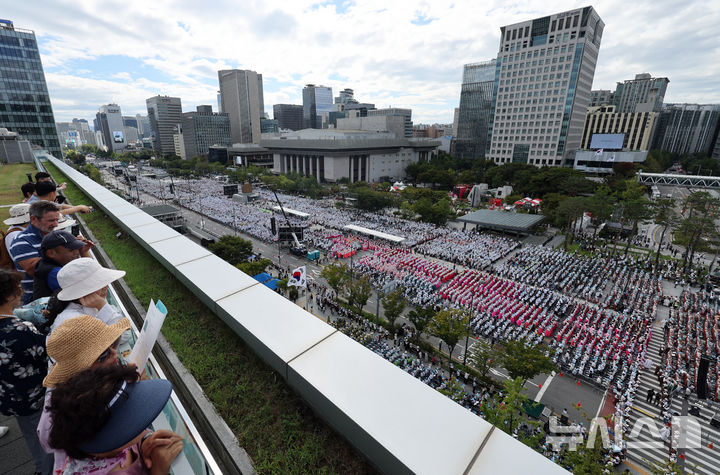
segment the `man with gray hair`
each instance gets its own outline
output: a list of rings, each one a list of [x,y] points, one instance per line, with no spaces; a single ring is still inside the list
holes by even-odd
[[[34,269],[36,264],[41,258],[40,249],[43,237],[57,227],[60,214],[58,205],[49,201],[39,200],[32,203],[29,210],[30,222],[26,229],[16,236],[8,250],[17,270],[25,273],[21,283],[23,290],[23,299],[21,303],[25,304],[33,300]]]

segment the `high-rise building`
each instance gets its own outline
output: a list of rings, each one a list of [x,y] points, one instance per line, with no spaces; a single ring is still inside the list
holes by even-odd
[[[232,143],[259,143],[261,136],[261,128],[260,119],[264,113],[264,107],[262,75],[250,70],[222,70],[218,72],[222,113],[228,114],[230,122]]]
[[[116,104],[107,104],[100,107],[96,117],[100,130],[102,133],[104,142],[110,152],[122,152],[127,144],[125,134],[125,127],[120,107]]]
[[[332,88],[324,86],[317,86],[313,84],[308,84],[303,89],[303,118],[304,128],[312,128],[319,129],[323,128],[323,115],[326,115],[335,110],[333,102]]]
[[[404,129],[404,136],[407,138],[411,138],[413,135],[413,124],[411,119],[412,115],[412,109],[396,108],[386,108],[384,109],[375,109],[367,111],[367,117],[380,116],[400,116],[405,118]]]
[[[303,129],[303,105],[285,104],[275,104],[273,107],[273,113],[274,119],[278,121],[278,126],[282,129],[299,130]]]
[[[661,112],[665,93],[669,82],[669,78],[652,78],[650,74],[646,73],[636,74],[635,79],[618,82],[613,99],[613,103],[616,107],[618,113],[639,112]]]
[[[274,119],[269,119],[261,118],[261,131],[263,134],[268,133],[279,133],[279,128],[278,121]]]
[[[604,23],[592,7],[585,7],[501,27],[500,45],[497,60],[495,104],[491,143],[488,157],[498,163],[514,162],[554,166],[573,164],[574,154],[580,144]]]
[[[339,92],[339,96],[335,97],[335,104],[346,104],[349,102],[354,101],[354,93],[353,89],[347,88]]]
[[[182,133],[184,144],[184,151],[189,158],[208,154],[209,148],[214,145],[227,146],[232,145],[230,121],[227,113],[213,113],[211,105],[202,105],[197,107],[197,111],[183,113],[182,126]]]
[[[151,135],[151,129],[148,116],[146,115],[136,114],[135,119],[136,117],[138,127],[138,131],[139,137],[144,138],[149,138]]]
[[[175,148],[173,136],[176,133],[178,124],[182,123],[182,111],[181,98],[157,95],[150,98],[146,99],[146,103],[154,150],[160,155],[170,155],[175,153]]]
[[[623,113],[617,112],[615,105],[604,105],[588,108],[581,146],[580,148],[585,150],[594,149],[617,149],[627,151],[649,151],[654,128],[659,113],[650,111],[642,112],[631,112]],[[616,147],[603,144],[615,142]],[[594,141],[597,145],[593,147]],[[610,141],[600,141],[606,139]]]
[[[590,94],[590,98],[589,107],[594,107],[604,105],[612,105],[614,102],[614,92],[610,90],[592,90]]]
[[[123,122],[126,127],[132,127],[136,129],[138,129],[138,122],[136,117],[132,116],[123,116]]]
[[[459,109],[457,123],[457,133],[455,139],[454,156],[460,158],[478,158],[485,157],[489,142],[490,123],[493,115],[492,109],[496,67],[497,61],[494,59],[486,62],[468,64],[464,66]]]
[[[720,105],[676,104],[665,104],[662,109],[653,139],[653,149],[659,149],[680,155],[702,153],[710,155],[712,151],[713,142],[720,118]]]
[[[457,137],[458,130],[459,112],[459,107],[458,107],[454,109],[453,121],[452,134],[453,137]]]
[[[0,20],[0,83],[0,126],[18,134],[20,138],[46,149],[56,157],[61,157],[61,149],[38,47],[34,32],[30,30],[15,28],[13,22],[8,20]]]

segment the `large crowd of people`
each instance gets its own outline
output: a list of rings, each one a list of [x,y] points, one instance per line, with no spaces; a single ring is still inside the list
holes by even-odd
[[[665,323],[666,340],[662,350],[661,358],[662,362],[661,367],[667,384],[671,384],[679,391],[695,392],[699,366],[704,355],[708,359],[709,367],[707,374],[707,398],[720,402],[720,325],[718,310],[708,304],[706,292],[693,293],[686,290],[680,296],[677,308],[671,309],[670,315]]]
[[[468,309],[471,313],[470,327],[473,335],[493,341],[522,341],[533,346],[544,342],[553,354],[553,360],[566,373],[612,390],[615,397],[616,416],[627,419],[635,397],[638,373],[642,369],[659,302],[669,300],[662,294],[662,280],[685,283],[677,263],[661,261],[657,270],[651,252],[635,255],[608,247],[592,251],[592,257],[539,245],[520,246],[518,240],[496,235],[462,231],[406,220],[389,213],[369,213],[342,205],[333,197],[319,200],[277,193],[284,207],[309,214],[305,220],[289,214],[292,224],[305,227],[305,241],[336,259],[356,256],[353,271],[369,276],[377,289],[400,288],[411,305]],[[694,391],[700,358],[705,355],[712,359],[708,379],[708,392],[713,400],[720,399],[720,344],[718,340],[716,296],[687,291],[683,295],[666,325],[663,379],[664,389]],[[270,228],[270,216],[284,223],[284,218],[274,209],[276,202],[273,192],[259,188],[260,200],[244,204],[224,197],[221,182],[203,178],[176,182],[173,197],[179,204],[268,243],[275,239]],[[401,368],[433,385],[445,384],[411,345],[388,344],[379,328],[368,327],[364,320],[345,323],[343,329]],[[404,238],[401,246],[348,232],[345,227],[352,224]],[[138,177],[140,189],[157,197],[170,198],[170,194],[162,182]],[[581,249],[595,248],[595,236],[578,235]],[[328,305],[333,299],[324,295],[317,299],[318,305]],[[648,245],[648,235],[635,239],[638,245]],[[697,271],[691,271],[688,283],[695,283]]]

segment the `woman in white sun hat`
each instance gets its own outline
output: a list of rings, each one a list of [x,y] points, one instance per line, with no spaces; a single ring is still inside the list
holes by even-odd
[[[97,318],[110,325],[122,320],[123,316],[108,303],[106,299],[108,285],[114,281],[121,278],[125,275],[125,271],[104,268],[92,258],[78,258],[65,265],[57,274],[57,279],[61,289],[56,298],[62,303],[68,302],[64,309],[58,313],[50,329],[50,334],[61,324],[66,320],[82,315],[88,315]]]

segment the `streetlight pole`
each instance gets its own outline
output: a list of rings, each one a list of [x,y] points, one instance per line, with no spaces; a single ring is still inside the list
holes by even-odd
[[[379,324],[379,312],[380,300],[382,297],[382,290],[379,286],[377,289],[376,287],[376,299],[377,297],[376,306],[376,324]]]

